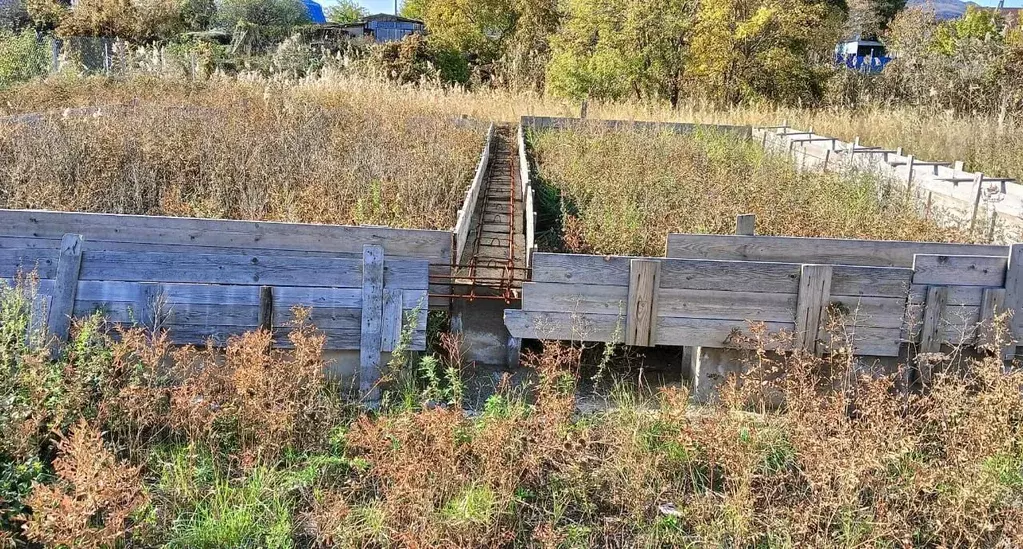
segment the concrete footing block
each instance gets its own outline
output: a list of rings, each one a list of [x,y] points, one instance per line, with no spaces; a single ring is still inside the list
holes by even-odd
[[[739,350],[698,347],[693,347],[691,351],[690,373],[693,386],[692,397],[698,402],[704,403],[711,402],[718,398],[720,388],[726,381],[729,375],[734,374],[740,375],[746,371],[744,364],[744,352]]]

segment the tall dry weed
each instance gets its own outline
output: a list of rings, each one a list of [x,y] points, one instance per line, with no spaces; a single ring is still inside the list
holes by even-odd
[[[25,518],[24,531],[29,540],[49,546],[96,548],[114,546],[131,531],[133,519],[149,502],[139,469],[118,460],[114,454],[105,447],[101,432],[81,419],[58,444],[59,454],[53,465],[59,481],[52,485],[35,485],[27,503],[33,512]]]

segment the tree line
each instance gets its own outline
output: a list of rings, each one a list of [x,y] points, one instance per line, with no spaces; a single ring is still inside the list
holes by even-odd
[[[895,102],[948,109],[1010,113],[1023,110],[1023,32],[993,11],[971,7],[962,19],[940,22],[928,8],[905,8],[905,0],[404,0],[400,14],[424,21],[428,34],[395,44],[366,45],[346,50],[378,64],[387,77],[413,83],[428,73],[448,84],[526,89],[575,99],[661,101],[675,105],[692,100],[708,101],[723,106],[761,102],[806,106]],[[103,35],[140,43],[180,40],[182,33],[216,28],[229,31],[241,25],[274,30],[267,35],[285,37],[309,18],[298,0],[79,0],[73,9],[63,0],[7,0],[20,6],[23,25],[64,36]],[[883,38],[895,59],[880,75],[866,75],[836,66],[834,48],[839,41],[856,36]],[[343,0],[328,11],[330,21],[349,22],[367,14],[354,0]]]

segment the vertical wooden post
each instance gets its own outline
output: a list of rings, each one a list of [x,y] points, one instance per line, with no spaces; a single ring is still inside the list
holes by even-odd
[[[948,286],[929,286],[927,290],[919,349],[919,353],[936,353],[940,351],[942,342],[941,333],[941,321],[948,299]],[[929,384],[933,378],[934,368],[933,363],[925,359],[916,359],[916,367],[920,381],[925,385]]]
[[[630,279],[627,310],[625,344],[639,346],[653,346],[656,341],[657,307],[657,298],[661,261],[653,259],[632,259],[630,266]]]
[[[400,289],[389,289],[384,289],[383,297],[382,340],[381,346],[383,352],[393,352],[398,346],[403,328],[403,295]]]
[[[975,176],[973,183],[976,189],[974,195],[969,231],[972,234],[975,228],[983,192],[983,174],[978,172]]]
[[[755,235],[755,222],[756,218],[755,214],[741,214],[736,217],[736,226],[735,235],[742,235],[751,236]]]
[[[825,150],[825,155],[823,161],[823,166],[822,171],[827,171],[828,165],[832,151],[832,149],[830,148]]]
[[[995,236],[997,225],[997,217],[998,215],[997,210],[993,209],[991,215],[991,220],[989,226],[987,237],[987,241],[990,243],[995,243]]]
[[[49,338],[54,337],[60,342],[65,342],[68,338],[73,313],[83,254],[83,236],[74,234],[65,234],[61,241],[53,293],[47,323]]]
[[[1023,293],[1023,244],[1011,244],[1005,287],[1006,291],[1004,302],[1005,308],[1013,313],[1010,322],[1010,336],[1014,341],[1007,349],[1005,358],[1010,359],[1015,355],[1016,345],[1023,330]]]
[[[261,330],[272,331],[273,325],[273,316],[274,312],[273,301],[273,288],[270,286],[262,286],[260,289],[260,294],[258,318],[257,322]]]
[[[982,327],[981,335],[986,335],[990,337],[995,335],[994,324],[995,317],[1004,312],[1004,302],[1006,292],[1004,288],[985,288],[982,292],[982,296],[979,321]],[[978,337],[977,344],[988,345],[994,343],[993,339],[986,341]],[[1004,349],[1000,349],[1001,353],[1004,353]]]
[[[360,350],[360,368],[359,375],[361,396],[366,402],[375,403],[380,399],[380,390],[377,386],[381,372],[382,327],[384,260],[382,247],[377,245],[364,245],[363,258],[363,296]]]
[[[907,155],[907,166],[908,170],[907,181],[907,194],[910,194],[912,190],[912,186],[914,171],[914,166],[915,160],[914,155]]]
[[[798,292],[795,323],[796,337],[796,346],[809,352],[816,353],[820,351],[818,344],[818,337],[825,310],[830,300],[830,289],[833,269],[832,265],[824,265],[804,264],[801,268],[801,274]]]
[[[948,286],[929,286],[927,290],[919,351],[925,353],[932,353],[940,351],[941,344],[940,329],[941,318],[947,303],[948,295]]]

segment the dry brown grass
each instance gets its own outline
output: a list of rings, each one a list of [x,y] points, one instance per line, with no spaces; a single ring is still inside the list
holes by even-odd
[[[785,156],[765,154],[757,143],[745,142],[737,138],[710,134],[690,136],[644,131],[610,131],[593,126],[571,131],[542,131],[531,134],[530,141],[540,180],[550,189],[544,193],[549,208],[554,191],[562,192],[560,241],[548,239],[548,246],[587,253],[663,256],[666,235],[671,232],[725,234],[734,233],[736,214],[756,213],[758,234],[775,235],[935,241],[968,241],[967,235],[921,218],[901,196],[879,197],[876,179],[867,175],[846,174],[798,173]]]
[[[74,543],[116,543],[130,530],[135,544],[182,546],[410,546],[639,547],[687,546],[848,547],[1012,547],[1023,543],[1023,380],[1020,369],[1005,371],[999,358],[979,358],[963,370],[939,369],[924,391],[907,395],[896,390],[895,377],[856,369],[845,355],[776,354],[750,348],[750,372],[728,383],[716,404],[694,409],[684,388],[668,388],[651,395],[623,383],[610,392],[610,411],[578,416],[575,395],[583,356],[580,347],[552,342],[526,360],[537,371],[535,386],[502,386],[477,415],[427,399],[352,417],[334,382],[322,376],[318,337],[302,328],[293,338],[296,352],[267,351],[265,333],[235,339],[225,357],[184,352],[171,361],[160,339],[133,332],[111,339],[93,321],[80,325],[71,349],[57,363],[40,358],[31,345],[9,332],[0,353],[7,376],[0,399],[5,475],[25,459],[49,459],[48,444],[58,443],[57,477],[39,476],[27,492],[0,487],[25,505],[25,531],[15,519],[12,538],[69,543],[72,529],[84,534]],[[11,442],[25,433],[15,424],[38,415],[35,445]],[[765,407],[766,400],[785,402],[782,408]],[[49,434],[40,424],[71,435]],[[28,455],[11,455],[11,448],[23,448]]]
[[[450,229],[482,149],[484,128],[474,123],[455,124],[454,118],[429,106],[407,104],[396,94],[380,97],[352,96],[339,91],[223,83],[192,87],[157,84],[152,91],[136,80],[115,88],[114,97],[102,96],[105,103],[125,101],[127,106],[100,116],[49,118],[40,123],[2,126],[0,207],[350,224],[372,224],[414,228]],[[98,99],[107,86],[88,81],[69,98],[56,90],[41,91],[35,107],[52,107],[56,96],[65,104],[79,104]],[[27,102],[33,91],[25,90],[15,98]]]
[[[980,170],[991,176],[1023,178],[1023,125],[1011,116],[1002,119],[989,115],[943,112],[911,107],[889,108],[826,109],[822,110],[752,106],[724,107],[704,102],[689,102],[673,110],[663,103],[629,101],[610,103],[591,101],[588,110],[590,118],[610,119],[694,122],[712,124],[776,125],[785,120],[802,129],[812,126],[819,132],[848,140],[860,135],[863,144],[901,148],[923,160],[942,161],[964,160],[970,170]],[[305,80],[297,84],[268,84],[315,93],[333,93],[363,104],[383,104],[405,108],[427,108],[452,115],[514,123],[521,116],[579,116],[580,107],[578,102],[526,92],[487,90],[438,89],[427,86],[397,88],[392,84],[328,70],[321,78]],[[76,79],[52,78],[44,81],[0,91],[0,114],[32,112],[130,101],[135,98],[180,97],[195,96],[196,85],[170,79],[109,80],[98,78]],[[198,88],[225,84],[214,79]],[[255,85],[266,86],[267,82],[253,78]]]

